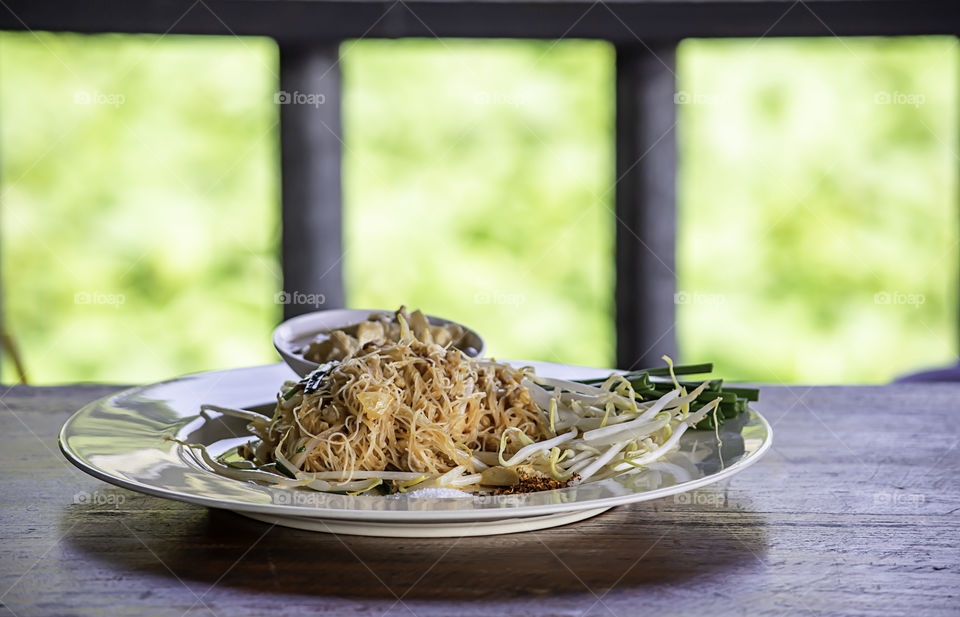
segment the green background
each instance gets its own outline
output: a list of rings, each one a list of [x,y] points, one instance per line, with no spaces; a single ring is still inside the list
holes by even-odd
[[[682,361],[713,360],[726,378],[783,382],[881,382],[905,371],[955,361],[957,346],[957,108],[958,45],[955,38],[685,41],[678,50],[679,211],[677,325]],[[276,45],[267,39],[0,33],[0,249],[4,328],[16,339],[32,383],[153,381],[188,372],[276,361],[268,336],[280,319],[278,128]],[[349,306],[393,308],[402,303],[467,323],[485,334],[491,354],[607,366],[613,362],[613,49],[601,41],[348,41],[341,48],[344,85],[345,273]],[[4,356],[3,380],[16,379]]]

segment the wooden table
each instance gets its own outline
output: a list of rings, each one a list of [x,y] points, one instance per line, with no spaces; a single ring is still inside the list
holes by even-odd
[[[760,615],[952,615],[960,613],[960,523],[960,456],[958,422],[960,385],[871,387],[768,387],[757,407],[775,425],[774,448],[754,467],[722,484],[677,497],[620,508],[584,522],[552,530],[504,536],[456,539],[384,539],[328,535],[268,526],[231,513],[144,496],[104,484],[79,472],[59,453],[56,438],[61,423],[82,404],[116,390],[115,386],[13,387],[0,400],[0,459],[3,481],[0,528],[0,615],[310,615],[323,611],[348,615],[631,615],[635,614]]]

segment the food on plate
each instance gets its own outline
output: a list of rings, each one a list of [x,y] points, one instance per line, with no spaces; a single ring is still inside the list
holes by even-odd
[[[216,459],[201,446],[191,445],[213,471],[236,479],[266,482],[274,486],[353,494],[399,493],[427,488],[451,488],[480,493],[518,493],[553,489],[639,472],[672,450],[687,429],[711,429],[745,410],[748,400],[756,400],[756,389],[724,388],[721,380],[681,382],[676,375],[710,372],[712,365],[673,366],[666,356],[667,367],[615,374],[600,380],[569,381],[539,376],[530,368],[517,368],[495,360],[470,358],[455,348],[419,338],[402,312],[398,312],[399,337],[376,344],[366,344],[344,358],[327,362],[302,380],[286,384],[278,395],[273,416],[204,404],[202,410],[243,417],[254,440]]]
[[[373,313],[363,322],[320,333],[303,351],[304,358],[312,362],[321,363],[345,359],[355,354],[368,344],[382,345],[399,342],[401,335],[400,319],[405,321],[416,340],[425,343],[434,343],[443,347],[452,346],[465,351],[469,355],[476,355],[476,351],[469,347],[465,339],[466,330],[458,324],[435,325],[430,323],[425,315],[419,309],[409,313],[402,305],[393,315],[385,313]]]

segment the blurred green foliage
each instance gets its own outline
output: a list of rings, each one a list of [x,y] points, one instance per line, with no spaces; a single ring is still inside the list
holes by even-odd
[[[683,358],[715,359],[723,375],[766,381],[839,382],[878,382],[911,370],[956,361],[957,340],[958,218],[957,40],[953,38],[908,38],[684,42],[680,49],[679,85],[695,103],[679,106],[680,149],[678,287],[705,300],[679,306],[678,323]]]
[[[610,364],[614,349],[612,322],[613,255],[612,192],[607,192],[613,177],[612,124],[613,54],[608,44],[575,40],[563,43],[431,41],[366,41],[344,52],[344,132],[347,138],[345,169],[347,295],[352,306],[391,307],[405,303],[473,325],[483,334],[493,355],[604,365]]]
[[[151,381],[194,370],[267,362],[274,357],[268,335],[279,313],[272,301],[273,290],[279,288],[278,244],[277,113],[272,102],[277,51],[270,41],[202,38],[4,34],[0,38],[0,143],[3,207],[0,220],[4,326],[17,339],[30,377],[35,384],[87,380],[119,382]],[[5,381],[14,379],[9,360],[3,366]]]
[[[955,359],[957,332],[957,52],[954,38],[882,40],[686,41],[678,56],[680,208],[678,323],[682,360],[714,360],[729,377],[783,381],[883,381],[901,371]],[[184,372],[275,361],[268,335],[282,313],[273,295],[279,288],[276,46],[269,40],[189,37],[92,36],[4,33],[0,35],[0,249],[5,327],[17,338],[33,382],[152,381]],[[394,307],[403,303],[468,323],[483,332],[494,355],[605,365],[613,358],[613,51],[606,43],[585,41],[548,42],[403,40],[349,42],[343,45],[347,302],[354,307]],[[4,380],[14,379],[9,362],[3,363]]]

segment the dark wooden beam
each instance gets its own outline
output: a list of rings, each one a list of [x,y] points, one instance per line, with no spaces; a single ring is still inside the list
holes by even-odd
[[[321,308],[335,308],[344,306],[342,263],[341,157],[342,147],[340,107],[341,103],[341,76],[339,68],[339,44],[322,44],[313,46],[280,45],[280,89],[273,98],[280,108],[281,132],[282,218],[282,257],[285,297],[284,318],[290,317]]]
[[[677,357],[674,295],[676,291],[675,257],[676,216],[675,201],[676,153],[675,128],[675,45],[661,45],[651,48],[635,45],[617,48],[616,71],[616,167],[617,173],[616,200],[616,295],[617,367],[627,369],[661,364],[661,355],[666,354]]]
[[[178,34],[259,35],[306,43],[360,37],[436,37],[598,38],[629,45],[638,36],[646,40],[666,41],[694,37],[826,36],[960,34],[960,3],[956,0],[764,0],[609,0],[603,4],[587,0],[517,0],[411,0],[404,2],[357,0],[118,0],[7,0],[0,7],[0,29]]]

